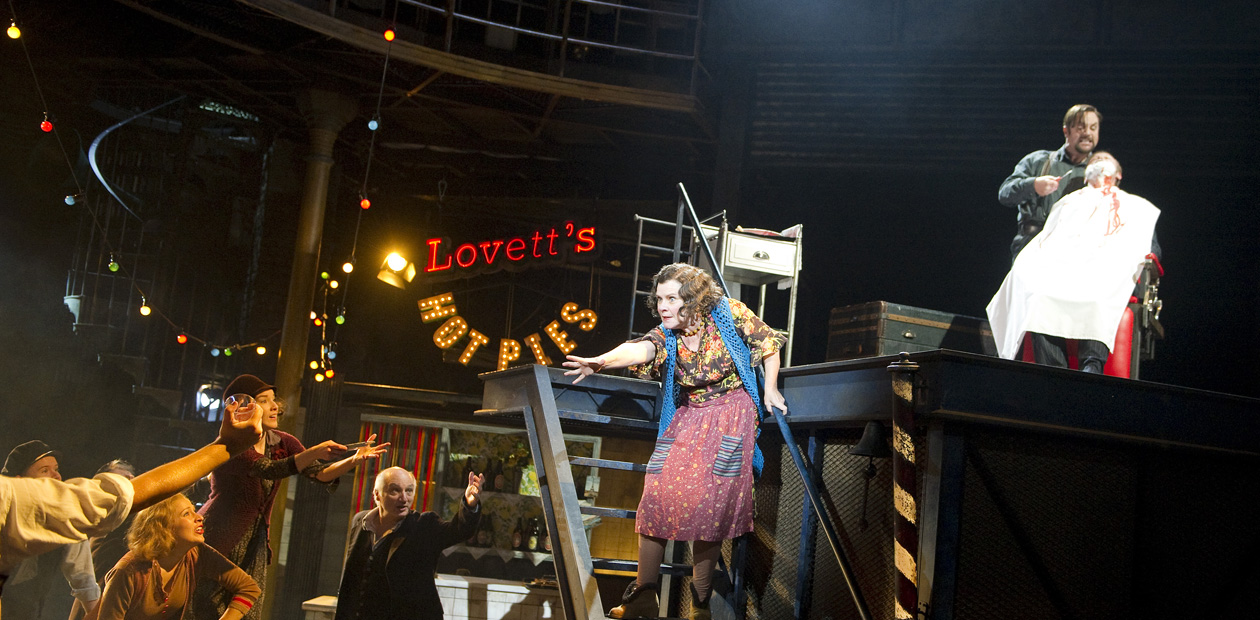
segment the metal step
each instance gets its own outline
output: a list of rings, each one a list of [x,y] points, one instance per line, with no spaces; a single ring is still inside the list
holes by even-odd
[[[636,572],[638,567],[638,562],[631,560],[627,560],[596,558],[591,558],[594,569],[623,571],[630,572]],[[687,564],[662,564],[660,570],[661,574],[666,574],[674,576],[691,576],[692,570],[692,566]]]
[[[612,508],[593,506],[580,506],[579,509],[582,514],[611,518],[635,519],[637,514],[634,510]]]
[[[640,464],[621,461],[617,461],[584,457],[571,457],[570,464],[576,466],[584,466],[627,471],[633,471],[641,473],[646,473],[646,464]]]
[[[611,416],[592,412],[564,409],[557,409],[559,419],[594,425],[604,425],[615,421],[618,426],[636,429],[656,431],[659,425],[653,421]],[[474,411],[474,416],[489,416],[520,417],[527,414],[526,406],[497,409],[481,409]]]

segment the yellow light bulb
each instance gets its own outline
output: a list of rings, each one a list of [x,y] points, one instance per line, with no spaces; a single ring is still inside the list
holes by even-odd
[[[400,271],[407,267],[408,260],[397,253],[390,253],[387,258],[386,261],[389,268],[394,271]]]
[[[147,304],[140,307],[139,311],[142,316],[149,316],[151,313],[151,309]]]
[[[256,349],[257,354],[261,356],[266,354],[267,350],[265,346],[258,346]]]
[[[319,362],[314,360],[309,363],[309,367],[313,370],[318,369],[319,367]]]
[[[11,26],[7,30],[7,35],[12,39],[18,39],[21,35],[21,30],[17,27],[15,22],[11,22]]]
[[[350,262],[345,262],[342,267],[343,272],[348,274],[353,272],[355,266]]]

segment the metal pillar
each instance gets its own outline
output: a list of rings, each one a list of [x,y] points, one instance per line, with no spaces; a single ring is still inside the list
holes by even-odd
[[[326,209],[328,184],[333,164],[332,152],[338,132],[356,115],[357,105],[353,99],[336,93],[309,89],[298,96],[298,106],[310,125],[310,147],[293,261],[275,377],[277,396],[285,400],[288,414],[283,419],[282,426],[290,432],[302,427],[303,410],[299,407],[309,331],[309,313],[313,305],[324,216]],[[288,508],[287,481],[281,481],[277,499],[273,507],[269,540],[273,549],[280,549],[283,536],[285,512]],[[266,592],[280,592],[276,585],[281,577],[281,567],[273,566],[263,587]],[[271,596],[263,598],[262,618],[278,617],[271,613],[279,597]]]
[[[893,446],[893,501],[895,510],[894,521],[894,560],[896,569],[894,615],[897,620],[913,620],[918,610],[918,513],[916,456],[913,438],[914,428],[914,386],[919,364],[910,361],[908,353],[901,353],[898,361],[889,365],[888,370],[892,375]]]
[[[285,428],[293,428],[301,414],[299,404],[309,331],[309,316],[314,298],[323,223],[326,209],[328,184],[334,162],[332,155],[338,132],[357,114],[357,105],[353,99],[336,93],[318,90],[307,90],[298,97],[299,107],[309,123],[310,146],[285,314],[275,378],[278,395],[289,404]]]

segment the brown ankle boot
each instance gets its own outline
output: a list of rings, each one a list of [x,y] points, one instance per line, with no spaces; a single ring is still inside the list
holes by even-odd
[[[657,595],[658,587],[656,583],[641,585],[636,582],[630,584],[622,598],[622,604],[610,610],[608,616],[615,619],[646,618],[658,618],[659,601]]]
[[[712,596],[712,590],[702,602],[693,584],[691,588],[692,598],[692,607],[690,620],[711,620],[710,603]]]

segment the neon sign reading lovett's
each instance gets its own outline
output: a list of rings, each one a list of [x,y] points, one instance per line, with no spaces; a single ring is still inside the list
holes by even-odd
[[[567,222],[559,228],[539,229],[529,234],[515,237],[463,243],[456,246],[450,240],[443,238],[433,238],[426,240],[428,255],[424,268],[425,273],[431,275],[453,275],[464,276],[537,263],[561,260],[568,256],[594,255],[597,249],[595,227],[578,227],[572,222]]]

